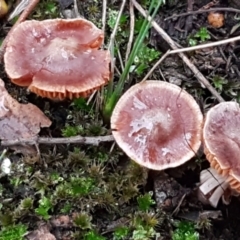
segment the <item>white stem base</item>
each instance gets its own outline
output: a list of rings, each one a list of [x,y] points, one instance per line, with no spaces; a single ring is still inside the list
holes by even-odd
[[[207,168],[209,169],[203,170],[200,174],[200,180],[199,189],[201,192],[206,198],[210,204],[212,206],[216,208],[221,197],[223,197],[223,200],[224,203],[226,204],[230,203],[225,199],[229,199],[222,196],[224,196],[225,191],[228,189],[229,185],[227,181],[228,176],[222,176],[218,174],[216,170],[212,168]]]

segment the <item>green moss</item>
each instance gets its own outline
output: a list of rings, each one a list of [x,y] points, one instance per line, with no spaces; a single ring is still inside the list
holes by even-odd
[[[114,232],[113,236],[113,240],[120,240],[127,239],[125,238],[129,235],[130,229],[128,227],[124,226],[122,227],[118,227]]]
[[[90,229],[92,228],[92,224],[91,223],[92,217],[88,214],[85,212],[79,212],[81,213],[74,214],[73,219],[74,224],[79,227],[83,230]]]
[[[172,238],[174,240],[198,240],[199,238],[199,233],[195,230],[194,225],[193,223],[185,221],[180,221],[182,222],[177,223],[177,228],[174,232]]]
[[[89,231],[91,232],[86,233],[84,237],[84,240],[106,240],[106,238],[102,236],[101,236],[93,231]]]
[[[35,213],[43,218],[43,219],[48,220],[50,217],[49,212],[52,208],[53,206],[51,201],[50,198],[44,197],[43,198],[39,200],[39,206],[35,209]]]
[[[65,137],[70,137],[79,135],[83,135],[84,131],[83,127],[81,125],[75,126],[66,125],[64,129],[62,129],[62,136]]]
[[[32,17],[33,19],[42,20],[47,19],[60,17],[58,5],[56,2],[57,1],[49,0],[42,0],[44,1],[40,1],[40,2],[36,8],[33,14],[32,13]]]
[[[145,194],[141,196],[140,195],[137,199],[138,203],[138,206],[140,210],[145,212],[149,210],[152,205],[156,203],[155,202],[152,198],[153,194],[153,192],[150,192]]]
[[[14,225],[7,227],[3,228],[0,232],[0,240],[23,240],[24,238],[24,233],[25,235],[27,231],[27,227],[26,226],[22,224],[17,224],[19,225]]]

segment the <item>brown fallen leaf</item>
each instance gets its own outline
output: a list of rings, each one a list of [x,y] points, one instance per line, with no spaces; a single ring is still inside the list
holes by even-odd
[[[33,231],[29,233],[25,236],[25,239],[30,240],[56,240],[55,236],[49,232],[49,226],[45,224],[46,225],[39,226],[39,228],[38,229]]]
[[[26,104],[21,104],[16,100],[11,97],[5,88],[4,83],[2,79],[0,79],[0,140],[12,140],[22,138],[26,139],[35,137],[39,132],[41,127],[49,127],[51,124],[51,122],[38,107],[30,103]]]

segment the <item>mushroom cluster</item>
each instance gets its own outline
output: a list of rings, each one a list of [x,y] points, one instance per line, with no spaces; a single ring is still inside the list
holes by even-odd
[[[188,161],[195,155],[199,148],[203,138],[204,148],[204,152],[211,166],[210,168],[202,171],[200,175],[199,194],[209,203],[214,207],[216,207],[221,197],[225,204],[229,203],[230,197],[235,196],[240,194],[240,165],[238,164],[240,153],[240,108],[238,104],[234,102],[227,102],[221,103],[212,108],[207,113],[203,124],[203,116],[196,101],[188,93],[177,86],[166,82],[158,81],[146,81],[135,85],[128,90],[119,100],[113,112],[111,119],[111,126],[113,135],[118,145],[130,158],[146,168],[157,170],[161,170],[176,167]]]
[[[196,153],[201,144],[201,139],[203,116],[198,105],[192,96],[177,86],[163,81],[145,81],[145,82],[137,84],[130,88],[120,99],[116,105],[111,118],[111,126],[113,135],[117,143],[129,157],[141,165],[148,168],[158,170],[163,170],[169,168],[176,167],[191,159]]]
[[[52,20],[37,21],[33,20],[23,22],[14,29],[8,41],[4,58],[5,66],[5,70],[12,82],[20,86],[27,86],[29,90],[43,97],[47,97],[53,99],[59,99],[83,97],[89,96],[94,90],[98,89],[109,81],[110,77],[110,71],[109,67],[110,61],[110,52],[99,49],[103,42],[103,32],[92,23],[84,19],[50,19]]]

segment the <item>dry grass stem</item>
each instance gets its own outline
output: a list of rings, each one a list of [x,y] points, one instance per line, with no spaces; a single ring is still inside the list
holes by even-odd
[[[194,51],[200,49],[212,47],[222,45],[233,42],[238,41],[240,40],[240,36],[235,37],[231,38],[218,41],[205,44],[198,45],[196,46],[184,48],[180,49],[172,50],[168,53],[168,55],[177,53],[181,53],[185,52]]]
[[[166,52],[154,65],[149,71],[143,79],[142,82],[147,80],[154,71],[162,62],[169,54],[170,50]]]
[[[130,19],[130,31],[129,38],[128,42],[127,47],[125,58],[125,63],[126,65],[130,52],[131,52],[132,44],[134,36],[135,19],[134,11],[134,7],[131,1],[130,1],[129,5]]]
[[[118,28],[120,20],[121,17],[126,3],[126,0],[123,0],[120,8],[116,22],[113,30],[110,37],[110,40],[108,48],[111,52],[114,42],[115,38]]]
[[[205,86],[219,102],[223,102],[224,100],[216,90],[210,83],[189,59],[188,58],[184,53],[180,52],[179,51],[179,55],[185,63],[192,71],[195,75],[195,76],[201,84]],[[170,46],[173,50],[178,50],[178,48],[175,43],[161,27],[149,16],[148,15],[144,9],[140,6],[136,0],[132,0],[133,4],[138,11],[146,18],[151,22],[151,24],[155,29],[161,36]]]
[[[104,34],[105,37],[106,22],[107,8],[107,0],[103,0],[102,7],[102,30]]]

